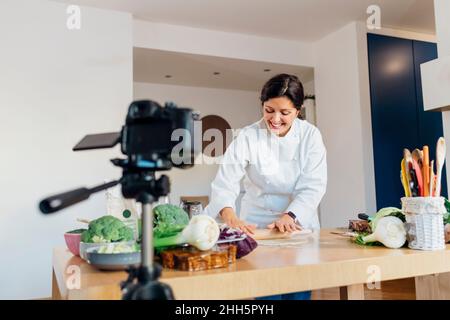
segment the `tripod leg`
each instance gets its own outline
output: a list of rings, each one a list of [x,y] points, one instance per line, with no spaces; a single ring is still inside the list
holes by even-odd
[[[151,274],[153,271],[153,228],[153,214],[152,205],[148,203],[143,203],[142,205],[143,209],[142,214],[142,244],[141,252],[142,266],[148,268]]]

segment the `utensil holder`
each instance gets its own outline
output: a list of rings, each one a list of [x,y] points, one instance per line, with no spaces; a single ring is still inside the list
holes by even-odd
[[[445,249],[445,239],[443,217],[446,212],[446,209],[444,203],[445,199],[442,197],[406,197],[401,199],[402,203],[402,210],[406,218],[406,223],[408,246],[409,248],[419,250],[440,250]]]

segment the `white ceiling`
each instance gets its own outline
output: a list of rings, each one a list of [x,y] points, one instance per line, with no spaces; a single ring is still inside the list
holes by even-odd
[[[170,52],[140,48],[134,48],[134,81],[139,82],[143,82],[167,84],[241,90],[258,91],[269,78],[274,75],[280,73],[289,73],[297,75],[303,83],[313,80],[313,68],[270,63],[216,57]],[[171,78],[166,78],[166,74],[172,76]],[[214,75],[213,72],[219,72],[219,75]],[[270,69],[270,71],[264,71],[264,69]]]
[[[358,20],[363,21],[367,19],[366,8],[372,4],[378,4],[381,8],[382,26],[431,34],[435,33],[433,0],[53,0],[55,1],[129,12],[136,18],[156,22],[222,31],[257,35],[260,36],[309,42],[317,40],[352,21]],[[156,83],[229,89],[252,90],[259,90],[263,84],[270,76],[284,72],[297,74],[304,83],[313,79],[313,72],[311,68],[296,67],[285,65],[170,52],[134,48],[134,81]],[[263,69],[271,69],[271,72],[264,72]],[[220,72],[220,75],[213,75],[213,72]]]
[[[382,17],[382,26],[432,34],[435,32],[433,0],[56,0],[56,1],[123,11],[132,13],[136,18],[150,21],[232,32],[250,34],[269,37],[307,41],[317,40],[352,21],[358,20],[363,21],[367,20],[366,8],[372,4],[377,4],[381,7]]]

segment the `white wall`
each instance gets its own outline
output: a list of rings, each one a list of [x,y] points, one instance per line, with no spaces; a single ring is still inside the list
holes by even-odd
[[[370,116],[370,102],[365,31],[361,24],[351,23],[320,40],[315,43],[315,83],[317,124],[322,133],[328,154],[328,189],[320,207],[322,222],[322,227],[346,226],[349,219],[354,219],[359,212],[375,213],[375,193]]]
[[[435,11],[436,21],[436,26],[438,46],[438,54],[439,58],[447,57],[450,56],[450,21],[449,17],[450,7],[450,1],[446,0],[434,0]],[[449,141],[448,137],[450,137],[450,111],[446,111],[442,113],[443,117],[443,123],[444,135],[447,139]],[[446,161],[446,166],[447,172],[450,172],[450,165],[449,161]],[[446,159],[450,159],[450,148],[447,148],[447,152]],[[450,174],[447,174],[447,185],[450,185]]]
[[[307,99],[309,100],[305,100],[304,104],[305,112],[305,117],[307,121],[315,125],[317,125],[316,116],[316,107],[315,100],[313,100]],[[314,95],[315,93],[314,84],[314,80],[313,80],[303,84],[304,88],[304,91],[305,95]]]
[[[305,94],[313,94],[315,93],[314,80],[311,80],[311,81],[303,83],[304,91]]]
[[[296,41],[278,39],[241,34],[208,30],[189,27],[165,24],[138,20],[134,20],[133,26],[134,46],[137,47],[162,50],[240,59],[305,66],[313,66],[314,60],[312,52],[312,46],[308,43]]]
[[[149,99],[154,100],[162,104],[166,101],[174,101],[177,105],[191,108],[200,111],[202,117],[210,114],[218,115],[227,120],[232,128],[239,129],[259,120],[262,116],[258,92],[204,88],[183,86],[166,85],[145,83],[134,83],[134,99]],[[218,165],[212,164],[201,164],[189,169],[182,170],[175,168],[167,173],[171,180],[171,192],[170,199],[173,204],[178,204],[181,196],[197,196],[210,195],[210,185],[217,172]]]
[[[0,5],[0,143],[2,147],[0,161],[0,250],[2,257],[0,267],[0,299],[21,299],[49,297],[51,293],[51,269],[52,247],[64,245],[63,232],[80,226],[75,219],[79,217],[93,218],[105,214],[104,194],[97,195],[90,200],[52,216],[44,216],[37,211],[38,201],[47,195],[81,186],[102,183],[103,179],[120,177],[120,170],[113,168],[108,159],[119,154],[118,150],[72,153],[71,148],[86,133],[117,131],[124,121],[128,104],[132,98],[132,20],[129,14],[82,8],[82,30],[70,31],[66,28],[66,5],[42,0],[1,0]]]
[[[435,15],[436,21],[436,30],[438,46],[438,53],[440,57],[446,56],[450,55],[450,21],[449,17],[450,9],[450,2],[447,0],[434,0]]]

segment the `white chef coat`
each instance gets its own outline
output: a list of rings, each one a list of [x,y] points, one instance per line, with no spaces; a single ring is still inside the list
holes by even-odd
[[[240,192],[240,181],[244,178],[245,195],[242,199],[240,214],[240,218],[251,224],[255,224],[260,228],[264,228],[281,217],[283,213],[291,211],[297,216],[298,223],[305,228],[312,229],[320,229],[317,211],[318,206],[326,190],[327,176],[326,151],[320,132],[316,127],[303,120],[295,119],[288,133],[283,137],[279,137],[267,129],[265,122],[261,120],[241,130],[236,138],[229,146],[223,157],[217,175],[212,183],[211,200],[209,204],[205,209],[205,213],[215,218],[223,208],[230,207],[236,210],[235,202]]]

